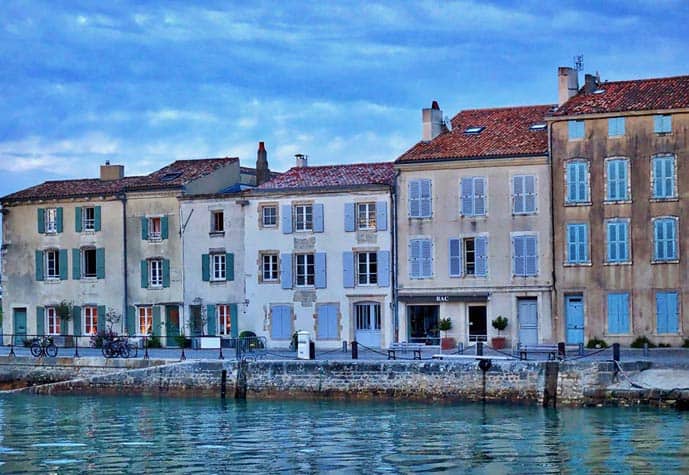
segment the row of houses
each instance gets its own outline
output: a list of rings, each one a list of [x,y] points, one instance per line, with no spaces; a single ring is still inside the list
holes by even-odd
[[[422,139],[393,162],[309,166],[307,156],[297,154],[295,166],[284,173],[270,172],[264,143],[259,144],[255,168],[241,167],[237,158],[179,160],[149,175],[126,177],[122,166],[102,165],[100,178],[46,182],[2,198],[5,335],[42,333],[88,335],[110,326],[131,335],[154,334],[173,346],[178,335],[236,336],[244,329],[266,337],[272,346],[287,346],[295,330],[309,330],[321,348],[335,348],[354,340],[373,348],[404,340],[439,344],[439,319],[449,317],[454,325],[447,335],[464,342],[488,339],[498,333],[489,323],[499,315],[508,318],[506,333],[511,343],[584,342],[594,337],[625,344],[642,335],[670,345],[682,344],[689,306],[687,269],[680,257],[689,245],[688,182],[689,76],[605,83],[588,74],[581,88],[575,69],[558,68],[558,104],[461,111],[448,122],[436,102],[422,112]],[[62,319],[66,302],[71,315]]]

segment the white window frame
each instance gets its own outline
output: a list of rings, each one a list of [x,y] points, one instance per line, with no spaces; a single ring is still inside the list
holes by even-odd
[[[357,203],[357,214],[356,218],[357,224],[357,229],[362,230],[376,230],[376,221],[377,217],[376,212],[376,202],[366,202],[364,203]]]
[[[138,318],[137,325],[138,335],[143,336],[147,335],[152,334],[153,324],[153,308],[150,306],[139,306],[138,309]]]
[[[57,233],[57,208],[46,208],[44,217],[45,229],[45,233],[52,234]]]
[[[82,311],[83,313],[83,331],[85,335],[93,335],[97,334],[98,330],[98,318],[99,318],[97,306],[90,305],[88,306],[84,306]]]
[[[295,287],[315,287],[315,254],[311,253],[299,253],[294,256],[294,269]]]
[[[210,253],[210,281],[225,281],[227,269],[226,268],[226,253],[216,253]]]
[[[91,206],[86,206],[82,208],[82,227],[83,231],[90,232],[95,232],[95,207]],[[92,214],[89,217],[89,211]]]
[[[47,249],[45,252],[45,276],[46,280],[60,280],[60,254],[59,249]],[[50,268],[52,263],[52,269]]]
[[[45,315],[47,334],[50,335],[59,335],[61,332],[61,320],[57,312],[56,307],[45,307]]]
[[[313,204],[298,204],[293,206],[294,217],[295,223],[295,231],[300,232],[307,232],[313,230]]]
[[[538,197],[538,179],[536,175],[514,175],[512,178],[512,190],[513,214],[518,215],[523,215],[536,214],[538,209],[538,205],[537,201]],[[534,185],[533,200],[533,209],[527,209],[527,197],[531,195],[526,192],[526,181],[527,177],[533,178]],[[522,178],[523,182],[523,190],[521,194],[516,193],[515,180],[518,178]],[[517,210],[517,199],[520,195],[522,197],[523,209],[521,210]]]
[[[278,221],[278,209],[277,205],[264,205],[261,209],[261,219],[262,227],[277,227]],[[273,210],[272,216],[269,214],[267,214],[267,210]],[[271,218],[273,222],[267,222],[267,218]]]
[[[261,262],[262,282],[278,282],[280,277],[279,262],[280,261],[278,253],[263,253],[261,256]]]
[[[374,251],[365,251],[357,253],[356,265],[357,279],[356,281],[358,286],[369,286],[378,284],[377,275],[378,277],[378,270],[377,253]]]
[[[226,336],[230,336],[232,334],[231,327],[231,315],[230,306],[227,304],[216,304],[216,309],[217,325],[218,335]]]
[[[211,210],[211,234],[222,234],[225,232],[224,221],[224,210],[219,209],[217,210]],[[220,224],[220,227],[217,225]]]
[[[158,241],[162,240],[162,217],[158,216],[148,217],[148,237],[149,241]],[[156,227],[155,223],[157,223],[157,231]]]
[[[154,259],[149,259],[148,265],[148,269],[149,287],[154,288],[163,288],[163,263],[162,259],[156,258]]]

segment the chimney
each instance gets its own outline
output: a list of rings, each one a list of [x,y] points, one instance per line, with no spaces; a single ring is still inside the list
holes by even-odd
[[[585,78],[584,91],[587,94],[593,93],[597,88],[598,90],[599,78],[595,75],[589,74],[585,74]]]
[[[441,134],[444,128],[443,125],[443,119],[442,112],[439,107],[438,103],[434,100],[432,103],[431,108],[426,108],[422,109],[422,140],[429,141]]]
[[[258,145],[257,157],[256,166],[256,187],[270,180],[270,171],[268,165],[267,157],[267,153],[263,140]]]
[[[578,81],[578,72],[576,69],[569,67],[558,67],[558,105],[562,105],[569,99],[577,94],[579,88]]]
[[[105,181],[115,180],[120,179],[124,177],[124,165],[111,165],[109,161],[106,161],[105,164],[100,166],[100,180]]]
[[[304,168],[308,166],[308,158],[306,155],[302,154],[295,154],[296,163],[296,167],[299,168]]]

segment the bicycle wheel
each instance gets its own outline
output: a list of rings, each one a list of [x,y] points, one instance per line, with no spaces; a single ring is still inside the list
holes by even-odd
[[[132,343],[128,343],[127,345],[129,349],[129,357],[136,358],[138,355],[138,345]]]
[[[54,343],[51,343],[46,346],[45,350],[48,357],[56,357],[58,352],[58,348],[57,347]]]
[[[127,344],[121,341],[118,345],[118,353],[120,357],[124,358],[128,358],[130,353],[129,354],[129,349]]]
[[[34,341],[31,343],[30,350],[32,356],[37,357],[41,356],[42,350],[40,343],[38,341]]]
[[[105,358],[111,358],[115,355],[114,354],[111,342],[103,342],[102,349],[102,353]]]

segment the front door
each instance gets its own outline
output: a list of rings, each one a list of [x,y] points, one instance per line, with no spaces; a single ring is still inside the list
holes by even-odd
[[[579,295],[566,296],[566,342],[569,344],[578,344],[584,342],[584,319],[583,296],[579,294]]]
[[[27,328],[26,325],[27,315],[26,308],[16,308],[13,311],[13,313],[14,335],[15,333],[14,342],[15,345],[22,345],[24,340],[26,339]]]
[[[487,341],[487,313],[486,306],[483,305],[479,306],[469,306],[469,341]]]
[[[381,347],[381,326],[380,303],[358,303],[354,305],[356,326],[355,333],[355,338],[357,342],[369,347]]]
[[[177,339],[174,338],[180,335],[180,324],[179,307],[175,305],[168,305],[165,307],[166,327],[166,336],[169,341],[166,342],[168,346],[173,345],[177,345]]]
[[[519,333],[519,343],[526,345],[531,345],[538,344],[538,324],[537,303],[537,299],[533,298],[526,298],[522,299],[518,299],[518,311]]]

